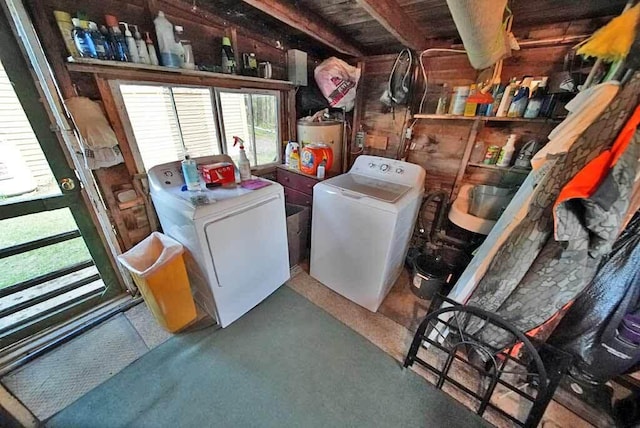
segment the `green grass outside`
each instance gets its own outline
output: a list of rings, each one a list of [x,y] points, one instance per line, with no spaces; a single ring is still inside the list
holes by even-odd
[[[74,239],[9,257],[0,260],[0,289],[77,263],[92,259],[82,238]],[[77,230],[77,227],[69,209],[59,209],[0,221],[0,248],[4,248],[69,231]]]

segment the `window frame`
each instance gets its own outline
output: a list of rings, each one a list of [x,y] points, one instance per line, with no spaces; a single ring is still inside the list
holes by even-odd
[[[235,93],[257,95],[271,95],[276,97],[276,111],[278,112],[276,120],[277,124],[277,133],[276,137],[277,149],[277,158],[274,162],[253,166],[251,171],[257,171],[270,169],[282,162],[282,152],[281,148],[282,144],[282,107],[281,92],[276,90],[254,89],[248,89],[244,88],[238,89],[234,88],[212,87],[216,104],[215,112],[218,117],[218,122],[219,140],[222,147],[222,153],[227,154],[227,143],[220,97],[220,92],[231,93]],[[251,102],[252,110],[251,114],[253,138],[255,145],[255,125],[253,121],[253,102]]]
[[[118,106],[118,113],[123,125],[127,140],[137,168],[140,173],[147,173],[139,148],[120,88],[121,85],[149,86],[174,88],[181,87],[203,89],[209,90],[212,104],[213,117],[218,146],[220,154],[227,154],[227,145],[219,93],[224,92],[257,95],[271,95],[276,97],[277,125],[277,159],[273,162],[252,166],[251,171],[258,172],[271,170],[282,161],[282,119],[284,114],[282,100],[282,91],[278,90],[246,88],[229,88],[222,86],[213,86],[163,82],[145,81],[126,79],[111,79],[108,83]]]

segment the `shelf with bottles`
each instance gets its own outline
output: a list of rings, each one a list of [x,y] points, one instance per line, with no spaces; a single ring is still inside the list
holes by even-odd
[[[185,29],[181,26],[172,24],[165,16],[163,12],[159,12],[154,21],[154,31],[145,31],[137,25],[121,21],[114,15],[104,15],[105,26],[89,20],[86,14],[79,12],[75,18],[69,12],[56,10],[54,16],[68,53],[67,66],[69,71],[90,73],[142,80],[150,76],[149,72],[172,73],[173,76],[182,75],[191,76],[191,81],[196,78],[240,81],[252,88],[280,89],[284,90],[291,89],[294,85],[287,81],[271,79],[272,70],[270,62],[258,63],[254,53],[246,53],[247,61],[242,68],[236,63],[230,39],[226,37],[222,37],[222,60],[220,64],[197,66],[193,53],[192,41],[185,38]],[[168,80],[166,75],[157,80]],[[127,76],[118,76],[123,71]],[[157,44],[151,38],[154,37]]]
[[[239,81],[246,82],[248,87],[268,86],[274,89],[290,89],[294,87],[293,83],[288,81],[248,76],[187,69],[145,64],[88,58],[79,58],[69,57],[67,60],[67,70],[74,72],[80,72],[107,75],[122,78],[130,78],[134,80],[143,80],[148,79],[151,73],[160,73],[205,78],[211,78],[235,80]],[[124,70],[134,75],[123,75]]]
[[[534,119],[514,117],[479,116],[449,115],[451,114],[415,114],[411,117],[414,119],[437,120],[468,120],[472,121],[477,120],[488,122],[517,122],[540,123],[558,123],[563,119],[547,118],[534,118]]]

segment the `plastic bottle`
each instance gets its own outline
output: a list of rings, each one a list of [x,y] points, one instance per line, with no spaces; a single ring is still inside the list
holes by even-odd
[[[532,79],[529,77],[525,77],[522,83],[514,95],[513,100],[507,114],[508,117],[513,117],[518,118],[522,117],[527,106],[529,99],[530,91],[529,87]]]
[[[157,16],[154,20],[155,27],[160,56],[160,62],[163,66],[175,68],[180,68],[181,66],[180,50],[175,41],[174,28],[172,24],[166,18],[164,12],[159,11]]]
[[[326,162],[324,159],[318,166],[317,170],[317,174],[316,174],[318,179],[324,179],[325,177]]]
[[[501,150],[496,163],[496,166],[502,167],[506,167],[510,166],[511,160],[514,154],[515,150],[515,143],[517,136],[516,134],[510,134],[507,141],[505,145]]]
[[[245,181],[251,179],[251,174],[250,163],[248,158],[244,149],[244,141],[240,137],[234,136],[234,142],[233,146],[235,147],[239,143],[239,158],[238,167],[241,181]]]
[[[89,33],[93,41],[98,59],[107,60],[113,58],[110,45],[99,30],[96,23],[89,21]]]
[[[111,15],[105,15],[105,20],[106,24],[109,29],[109,41],[112,45],[112,49],[113,49],[116,60],[124,62],[129,62],[129,53],[126,41],[120,29],[118,24],[118,20],[115,16]]]
[[[193,53],[192,44],[190,40],[184,39],[184,30],[182,26],[175,26],[176,39],[178,43],[182,49],[182,56],[181,54],[182,63],[181,68],[188,69],[195,69],[195,63]]]
[[[89,32],[84,29],[81,20],[77,18],[73,18],[72,21],[74,28],[72,33],[76,48],[81,57],[97,58],[97,55],[94,43],[90,36]],[[88,28],[88,22],[87,25]]]
[[[509,85],[505,89],[500,103],[496,112],[496,117],[506,117],[514,96],[515,92],[517,88],[516,78],[515,77],[511,79]]]
[[[124,34],[128,49],[129,53],[129,58],[130,62],[137,63],[141,62],[137,47],[136,42],[129,28],[128,23],[124,22],[119,23],[124,26],[125,30]]]
[[[135,40],[138,53],[140,59],[140,63],[147,64],[151,64],[148,51],[147,46],[145,42],[142,38],[137,25],[131,25],[135,30],[133,35]]]
[[[285,151],[285,166],[289,167],[291,155],[294,149],[298,149],[299,151],[299,143],[298,143],[294,141],[289,141],[286,146]]]
[[[53,13],[57,24],[60,31],[62,35],[64,42],[69,54],[73,57],[79,57],[80,55],[76,46],[73,35],[74,25],[73,26],[71,15],[67,12],[56,10]]]
[[[447,113],[447,103],[449,99],[449,85],[446,83],[444,83],[441,89],[440,97],[439,97],[436,109],[436,114],[441,115],[443,115]]]
[[[236,70],[237,66],[233,50],[230,39],[227,37],[223,37],[222,42],[222,59],[221,63],[222,67],[222,72],[228,74],[236,74]]]
[[[536,118],[539,116],[542,105],[546,97],[546,79],[543,79],[538,85],[538,86],[532,95],[525,111],[523,117],[531,119]]]
[[[151,38],[149,32],[145,32],[146,37],[145,39],[145,43],[146,43],[149,56],[150,62],[153,65],[159,65],[159,61],[155,47]]]
[[[187,190],[192,191],[198,191],[202,190],[200,183],[200,179],[199,174],[197,168],[197,164],[195,160],[191,159],[190,155],[186,152],[184,159],[181,163],[182,167],[182,170]]]

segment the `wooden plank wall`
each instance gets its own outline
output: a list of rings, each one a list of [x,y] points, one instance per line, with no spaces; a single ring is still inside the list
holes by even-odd
[[[221,40],[223,36],[234,36],[239,52],[255,52],[259,61],[271,61],[274,79],[286,79],[286,45],[277,45],[276,40],[232,24],[223,18],[199,7],[193,9],[191,2],[180,0],[86,0],[80,5],[77,0],[28,0],[27,3],[45,52],[55,74],[63,97],[68,98],[76,95],[85,96],[102,103],[116,133],[126,164],[96,170],[94,174],[105,201],[122,249],[129,249],[152,231],[156,225],[151,208],[144,205],[120,208],[115,198],[115,193],[127,189],[135,189],[142,198],[140,183],[135,177],[137,172],[131,151],[107,83],[100,78],[87,73],[69,72],[64,61],[68,55],[53,15],[53,10],[64,10],[74,15],[80,10],[99,25],[104,24],[104,14],[113,14],[121,21],[139,25],[141,33],[154,30],[153,17],[161,9],[172,24],[184,26],[184,37],[192,41],[196,63],[206,65],[220,65]],[[149,215],[144,219],[145,208]],[[155,41],[155,31],[151,34]]]
[[[437,120],[420,120],[415,123],[413,136],[414,150],[409,152],[407,160],[423,166],[427,172],[426,193],[443,189],[451,193],[473,121]],[[362,86],[365,96],[361,121],[367,133],[388,137],[388,146],[386,150],[367,148],[364,153],[393,158],[397,155],[401,132],[407,115],[407,108],[396,108],[395,113],[390,112],[379,100],[387,84],[387,80],[395,59],[395,54],[366,58]],[[505,61],[502,77],[506,80],[513,76],[534,75],[546,75],[562,69],[564,56],[569,51],[570,45],[523,49]],[[474,83],[477,72],[470,65],[465,54],[448,54],[439,56],[425,57],[424,62],[428,73],[429,85],[440,85],[446,82],[451,86]],[[553,125],[524,123],[494,122],[481,127],[477,139],[487,145],[504,145],[510,132],[521,135],[520,144],[531,139],[545,140]],[[469,168],[463,181],[497,183],[502,173]],[[432,101],[429,96],[424,113],[435,113]],[[417,88],[417,100],[421,98],[422,88]],[[424,220],[431,220],[428,213]]]

